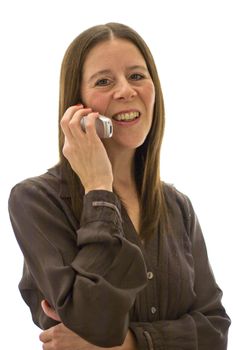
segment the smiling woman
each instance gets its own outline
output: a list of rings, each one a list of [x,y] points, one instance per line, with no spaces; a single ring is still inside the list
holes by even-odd
[[[83,68],[83,74],[81,88],[82,102],[96,111],[111,118],[113,122],[113,127],[114,131],[113,138],[104,142],[108,154],[121,152],[122,148],[124,152],[134,153],[136,148],[142,145],[148,134],[151,126],[152,120],[155,97],[155,88],[144,58],[139,49],[132,43],[124,39],[112,39],[99,44],[93,48],[86,58]],[[117,181],[115,176],[113,180]],[[118,185],[115,181],[114,185]]]
[[[216,282],[209,263],[202,231],[189,198],[160,179],[160,151],[164,128],[164,105],[159,79],[152,55],[144,41],[133,29],[119,23],[111,23],[89,28],[77,37],[67,49],[62,64],[60,86],[59,134],[60,162],[43,175],[25,180],[14,187],[9,198],[9,208],[12,225],[17,239],[25,258],[24,271],[20,286],[21,295],[30,307],[34,322],[45,330],[39,335],[45,350],[54,349],[67,350],[77,348],[99,349],[119,346],[116,349],[200,349],[224,350],[227,346],[227,335],[230,321],[221,302],[222,293]],[[114,129],[112,138],[100,139],[95,128],[95,122],[101,114],[111,119]],[[85,133],[80,125],[84,115],[86,120]]]

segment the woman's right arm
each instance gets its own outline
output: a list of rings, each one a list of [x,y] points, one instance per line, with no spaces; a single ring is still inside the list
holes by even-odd
[[[75,232],[62,208],[56,195],[53,191],[48,191],[41,183],[34,180],[27,180],[15,186],[11,193],[9,201],[9,211],[12,224],[17,240],[24,255],[27,266],[38,288],[44,297],[54,309],[66,326],[91,343],[105,347],[122,345],[128,329],[128,313],[134,302],[136,295],[146,284],[146,270],[143,258],[139,248],[124,238],[121,221],[120,206],[118,198],[111,191],[99,190],[91,191],[85,195],[82,216],[79,229]],[[67,263],[67,257],[70,253],[70,263]]]

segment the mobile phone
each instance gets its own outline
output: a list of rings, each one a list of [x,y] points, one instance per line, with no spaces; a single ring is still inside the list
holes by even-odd
[[[106,117],[107,116],[100,115],[99,116],[96,120],[96,129],[97,133],[100,138],[109,138],[112,136],[113,132],[113,127],[111,119]],[[85,122],[86,116],[84,116],[81,120],[81,127],[84,132],[85,130]]]

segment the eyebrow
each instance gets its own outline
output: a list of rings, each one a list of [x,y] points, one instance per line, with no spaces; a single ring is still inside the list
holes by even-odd
[[[101,75],[108,74],[112,72],[111,69],[103,69],[105,70],[101,70],[93,74],[88,80],[89,82],[94,79]],[[148,71],[147,67],[140,65],[135,65],[127,67],[127,71],[128,70],[140,69],[145,71],[148,72]]]

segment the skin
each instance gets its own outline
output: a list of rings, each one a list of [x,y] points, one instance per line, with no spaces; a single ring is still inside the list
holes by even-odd
[[[124,201],[127,206],[128,212],[135,229],[139,231],[139,203],[133,173],[133,160],[136,148],[143,143],[151,127],[155,95],[155,89],[144,59],[137,47],[127,40],[115,38],[99,44],[90,51],[84,63],[81,90],[83,104],[72,106],[66,111],[61,121],[61,126],[65,136],[65,141],[63,149],[63,154],[68,160],[72,168],[78,175],[84,187],[86,194],[90,191],[99,189],[113,191],[113,187]],[[43,343],[43,350],[76,350],[83,349],[94,350],[103,349],[87,342],[60,323],[60,324],[41,333],[40,339]],[[95,119],[99,117],[99,113],[112,119],[113,125],[113,138],[101,140],[96,133],[95,126]],[[114,115],[121,113],[123,111],[140,111],[140,117],[136,123],[119,123],[114,120]],[[134,337],[129,329],[123,346],[111,348],[117,350],[137,350]],[[58,314],[44,301],[42,307],[45,313],[54,320],[59,320]],[[83,132],[80,126],[80,121],[83,116],[87,116],[86,121],[86,133]]]

